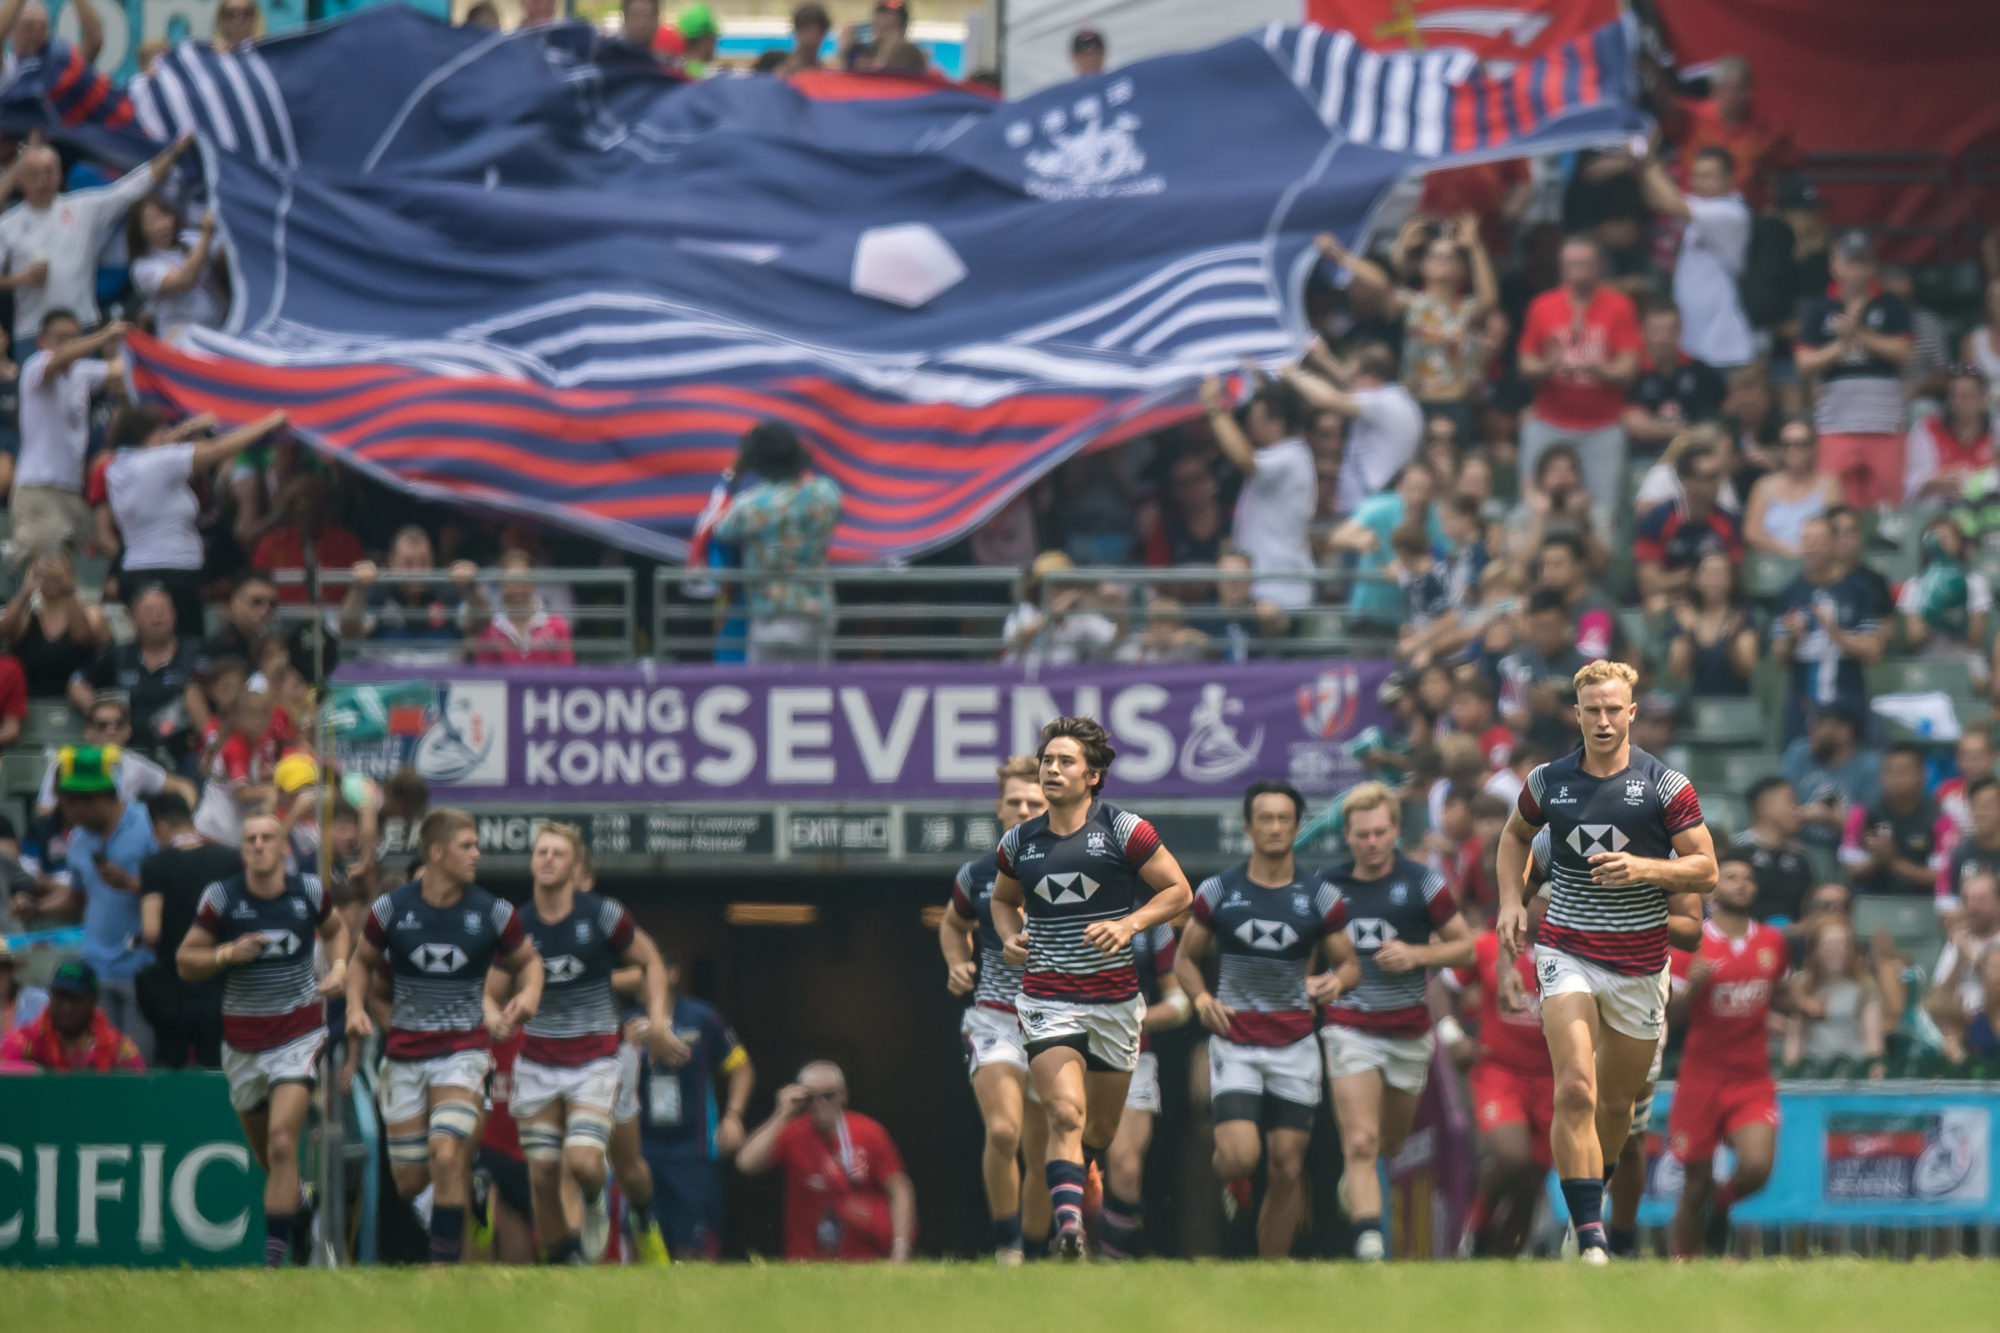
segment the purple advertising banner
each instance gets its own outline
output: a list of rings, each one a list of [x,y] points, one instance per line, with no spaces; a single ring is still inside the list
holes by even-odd
[[[1315,798],[1346,788],[1364,776],[1346,745],[1361,729],[1388,721],[1376,700],[1387,660],[1321,660],[1243,664],[1119,665],[1043,669],[955,664],[839,664],[823,667],[461,668],[423,678],[408,669],[350,667],[340,672],[332,704],[342,764],[380,779],[406,763],[459,802],[508,801],[924,800],[991,797],[994,768],[1010,754],[1033,752],[1040,725],[1061,714],[1091,714],[1107,724],[1119,752],[1112,783],[1119,798],[1233,796],[1254,778],[1283,778]]]

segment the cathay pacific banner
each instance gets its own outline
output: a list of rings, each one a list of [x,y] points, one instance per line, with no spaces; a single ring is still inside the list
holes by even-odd
[[[1032,753],[1040,726],[1060,714],[1088,714],[1105,722],[1120,753],[1110,780],[1114,799],[1232,795],[1259,777],[1288,779],[1311,797],[1332,794],[1364,776],[1348,745],[1360,730],[1388,720],[1375,699],[1390,662],[1317,660],[1284,663],[1099,666],[1032,671],[1016,666],[848,664],[814,668],[746,667],[461,670],[418,681],[388,668],[343,670],[333,701],[337,751],[343,764],[380,779],[408,764],[426,778],[436,799],[467,803],[544,800],[919,800],[989,795],[996,766],[1011,754]]]

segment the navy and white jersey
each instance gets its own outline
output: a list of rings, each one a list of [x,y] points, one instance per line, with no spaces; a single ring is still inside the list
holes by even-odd
[[[1129,1001],[1140,992],[1131,946],[1105,956],[1084,938],[1090,923],[1127,917],[1151,894],[1139,872],[1162,844],[1150,822],[1095,798],[1082,827],[1066,837],[1052,833],[1046,812],[1004,833],[996,853],[997,870],[1016,879],[1023,888],[1031,953],[1023,975],[1022,994],[1077,1003],[1115,1003]]]
[[[980,858],[964,863],[958,870],[951,897],[951,908],[960,918],[976,922],[974,938],[979,975],[972,1000],[977,1005],[1012,1013],[1016,1012],[1016,998],[1021,989],[1023,969],[1009,966],[1005,960],[1001,941],[993,925],[991,901],[997,868],[993,858]]]
[[[482,1002],[487,973],[497,957],[512,953],[526,936],[520,918],[512,905],[476,885],[468,885],[459,900],[448,907],[433,906],[423,898],[419,881],[408,882],[377,899],[363,927],[365,937],[383,953],[391,968],[394,1006],[385,1048],[389,1059],[418,1060],[489,1045]]]
[[[1172,974],[1177,956],[1179,941],[1171,926],[1164,922],[1134,934],[1131,944],[1140,996],[1148,1006],[1158,1003],[1163,992],[1160,980]],[[1150,1031],[1142,1027],[1140,1033],[1140,1051],[1150,1050]]]
[[[1550,877],[1553,837],[1549,828],[1545,826],[1535,834],[1531,842],[1529,862],[1527,869],[1527,884],[1530,889],[1546,894]]]
[[[1234,1011],[1227,1039],[1246,1046],[1286,1046],[1313,1034],[1315,1011],[1304,987],[1314,952],[1323,937],[1339,930],[1336,891],[1313,876],[1298,874],[1283,887],[1266,887],[1251,880],[1247,862],[1206,880],[1195,891],[1191,915],[1215,936],[1218,958],[1217,1000]]]
[[[1539,932],[1539,943],[1623,975],[1652,975],[1667,965],[1668,938],[1665,894],[1650,882],[1607,887],[1592,882],[1589,857],[1610,851],[1663,860],[1673,856],[1672,837],[1704,822],[1698,795],[1687,777],[1633,746],[1628,766],[1614,777],[1598,778],[1584,771],[1582,749],[1532,770],[1516,804],[1522,820],[1551,833],[1550,906]]]
[[[194,922],[221,944],[252,935],[263,937],[264,949],[255,959],[225,970],[222,1009],[223,1040],[236,1051],[261,1051],[284,1046],[324,1027],[324,1006],[316,994],[314,937],[331,912],[330,901],[316,875],[287,874],[280,893],[269,898],[250,893],[244,874],[208,885],[197,906]]]
[[[1456,914],[1457,904],[1445,880],[1436,872],[1398,854],[1385,874],[1371,881],[1358,878],[1352,861],[1328,868],[1322,878],[1338,897],[1326,923],[1344,929],[1355,949],[1362,973],[1359,985],[1324,1010],[1326,1021],[1332,1025],[1364,1029],[1387,1036],[1422,1036],[1432,1026],[1426,1000],[1428,968],[1390,974],[1379,967],[1374,958],[1381,946],[1397,939],[1419,947]]]
[[[522,925],[541,956],[546,974],[538,1013],[524,1025],[523,1058],[545,1066],[573,1067],[617,1056],[620,1037],[619,1010],[611,988],[611,972],[633,942],[636,927],[630,914],[618,900],[590,892],[575,893],[571,913],[555,923],[545,922],[532,904],[520,914]]]

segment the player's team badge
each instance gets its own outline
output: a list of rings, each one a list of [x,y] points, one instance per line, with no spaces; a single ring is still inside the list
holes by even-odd
[[[231,917],[238,919],[253,919],[257,913],[253,904],[247,900],[240,900],[232,910]]]
[[[1761,948],[1758,952],[1757,958],[1760,968],[1768,970],[1773,967],[1775,960],[1775,955],[1773,950],[1769,948]]]
[[[476,934],[480,927],[482,914],[476,911],[467,911],[464,915],[464,927],[467,932]]]
[[[1542,963],[1541,974],[1544,987],[1551,986],[1558,980],[1558,965],[1552,960]]]
[[[575,929],[575,937],[579,943],[588,943],[591,937],[591,930],[588,922],[577,922]]]
[[[1391,902],[1396,905],[1403,905],[1407,900],[1407,889],[1404,883],[1399,881],[1391,886],[1389,897]]]
[[[308,914],[307,906],[303,899],[292,898],[291,905],[295,916],[300,919],[304,919]]]
[[[1625,791],[1625,801],[1628,806],[1639,806],[1643,804],[1646,785],[1644,779],[1631,779],[1626,782]]]
[[[1105,834],[1101,831],[1093,830],[1088,833],[1086,841],[1086,853],[1094,855],[1102,855],[1107,853],[1108,846]]]
[[[1308,895],[1300,892],[1293,895],[1293,909],[1296,915],[1306,915],[1310,910]]]

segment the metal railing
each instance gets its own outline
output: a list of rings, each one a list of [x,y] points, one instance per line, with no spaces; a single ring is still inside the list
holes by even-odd
[[[493,619],[507,614],[498,588],[505,582],[531,583],[552,614],[560,614],[569,627],[569,645],[579,663],[620,663],[632,660],[639,648],[635,636],[638,627],[637,580],[631,567],[542,569],[523,571],[480,568],[472,583],[486,594]],[[476,662],[482,654],[510,652],[512,644],[473,632],[455,639],[400,636],[374,638],[340,637],[341,660],[354,663],[437,662],[440,657],[455,654],[460,662]],[[283,592],[306,587],[305,573],[293,569],[274,576],[282,592],[278,616],[282,624],[310,624],[318,613],[325,613],[329,629],[338,634],[342,602],[353,579],[346,568],[321,571],[319,605],[282,601]],[[393,595],[398,588],[451,589],[456,586],[448,571],[408,574],[382,569],[374,587]]]

